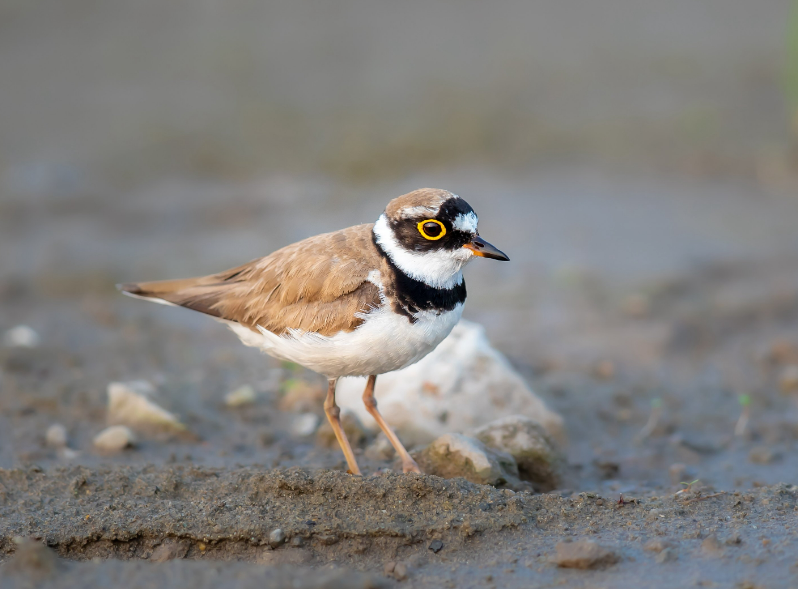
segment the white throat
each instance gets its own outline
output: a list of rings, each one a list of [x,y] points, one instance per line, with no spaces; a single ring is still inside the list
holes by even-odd
[[[432,287],[442,289],[450,289],[462,283],[463,279],[461,269],[473,258],[473,254],[468,248],[459,248],[455,250],[438,250],[426,252],[416,252],[407,250],[396,239],[384,214],[376,222],[373,231],[379,245],[397,267],[407,275]]]

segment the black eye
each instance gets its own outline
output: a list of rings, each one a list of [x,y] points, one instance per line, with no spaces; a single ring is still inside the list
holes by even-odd
[[[433,237],[438,237],[442,231],[442,227],[437,223],[431,222],[427,222],[423,224],[424,231],[428,236]]]

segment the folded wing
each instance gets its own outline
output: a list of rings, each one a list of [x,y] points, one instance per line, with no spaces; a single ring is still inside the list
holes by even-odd
[[[256,332],[258,326],[277,334],[284,334],[291,328],[330,336],[341,331],[352,331],[364,321],[359,315],[380,306],[379,288],[369,280],[369,273],[380,265],[380,260],[372,242],[371,231],[373,225],[368,224],[309,238],[281,249],[270,255],[218,274],[188,279],[124,284],[119,286],[122,291],[133,296],[178,305],[222,319],[239,323]]]

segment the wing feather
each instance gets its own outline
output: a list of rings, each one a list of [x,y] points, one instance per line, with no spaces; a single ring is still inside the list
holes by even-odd
[[[267,256],[221,273],[195,278],[119,285],[122,291],[134,296],[164,301],[198,311],[218,318],[237,322],[257,332],[259,326],[274,333],[283,334],[293,329],[329,335],[354,329],[364,321],[361,315],[379,306],[381,302],[378,287],[369,281],[369,273],[382,264],[371,238],[372,223],[316,236],[285,247]]]

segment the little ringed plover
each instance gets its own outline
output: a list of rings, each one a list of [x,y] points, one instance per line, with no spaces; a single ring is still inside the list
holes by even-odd
[[[352,449],[343,431],[335,395],[336,382],[342,376],[368,376],[362,400],[401,458],[404,472],[420,472],[418,466],[378,411],[374,393],[376,376],[414,364],[434,349],[451,331],[460,318],[467,294],[461,269],[476,256],[506,261],[510,258],[478,236],[478,216],[462,198],[445,190],[425,188],[410,192],[391,201],[375,224],[365,224],[311,237],[233,269],[204,277],[118,285],[121,291],[130,296],[199,311],[227,324],[246,345],[258,347],[273,357],[294,362],[323,375],[329,380],[324,409],[347,461],[350,472],[360,474]]]

